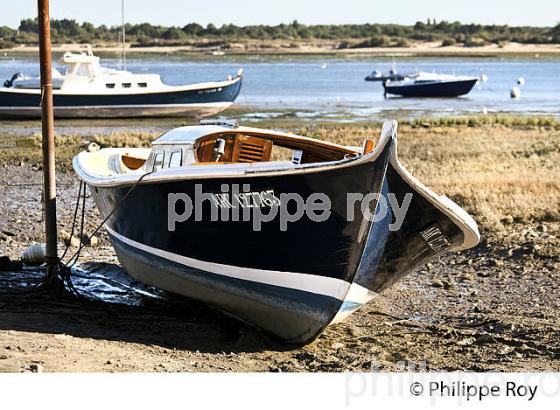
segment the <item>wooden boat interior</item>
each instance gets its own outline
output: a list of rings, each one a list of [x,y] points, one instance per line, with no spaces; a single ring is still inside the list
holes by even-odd
[[[121,154],[121,159],[123,163],[124,166],[130,170],[137,170],[143,167],[147,159],[148,158],[142,158],[129,153],[123,153],[125,154]]]
[[[143,169],[147,171],[156,171],[160,169],[204,165],[233,164],[247,164],[284,161],[295,165],[336,161],[367,154],[374,150],[375,144],[373,140],[365,140],[362,148],[354,147],[347,147],[318,140],[289,134],[252,132],[232,130],[202,136],[193,141],[183,141],[177,140],[155,143],[148,157],[145,152],[140,153],[133,150],[128,150],[119,154],[120,159],[119,174]]]
[[[269,162],[277,148],[292,150],[293,159],[302,164],[340,160],[357,154],[355,149],[311,139],[294,136],[273,134],[241,133],[232,132],[224,134],[212,135],[198,139],[194,145],[197,162],[202,163],[214,162],[237,163]],[[224,141],[224,152],[218,160],[215,156],[215,150],[220,140]],[[275,159],[285,159],[281,155],[274,155]]]

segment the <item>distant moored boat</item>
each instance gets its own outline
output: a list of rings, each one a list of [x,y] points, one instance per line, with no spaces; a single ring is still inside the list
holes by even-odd
[[[158,74],[136,74],[123,70],[107,68],[100,65],[100,59],[89,50],[85,53],[65,53],[58,63],[67,67],[66,75],[53,75],[53,87],[54,113],[56,118],[101,118],[163,116],[182,116],[202,117],[215,114],[229,107],[239,94],[242,83],[242,69],[235,76],[219,81],[173,86],[164,84]],[[4,87],[0,87],[0,117],[40,118],[41,114],[40,102],[41,94],[39,78],[22,76],[18,73],[4,83]]]
[[[433,73],[420,72],[416,74],[407,76],[404,79],[396,81],[388,80],[383,82],[384,89],[386,94],[399,95],[405,97],[455,97],[468,94],[477,82],[478,78],[473,77],[449,75]]]

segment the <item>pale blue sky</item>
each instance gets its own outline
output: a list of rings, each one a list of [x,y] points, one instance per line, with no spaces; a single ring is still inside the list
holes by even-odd
[[[428,18],[469,23],[549,26],[557,24],[560,20],[560,0],[363,0],[279,0],[125,0],[126,20],[130,23],[149,22],[153,24],[182,26],[189,22],[197,22],[204,25],[211,22],[219,26],[225,23],[233,23],[238,25],[287,23],[295,19],[306,24],[356,23],[368,22],[410,24],[419,20],[424,21]],[[53,18],[68,18],[100,24],[114,25],[120,23],[120,0],[51,0],[51,14]],[[13,1],[3,0],[3,6],[0,15],[0,25],[17,27],[21,19],[36,16],[37,0],[21,0]]]

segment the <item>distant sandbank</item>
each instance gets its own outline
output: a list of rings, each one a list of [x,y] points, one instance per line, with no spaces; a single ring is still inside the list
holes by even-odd
[[[442,47],[440,42],[420,43],[405,47],[344,48],[339,50],[334,42],[311,42],[289,43],[277,41],[248,41],[236,43],[229,43],[224,47],[210,46],[158,46],[140,47],[127,45],[127,53],[136,54],[165,54],[179,55],[183,54],[216,56],[257,54],[266,55],[363,55],[390,56],[495,56],[514,55],[531,56],[560,55],[560,44],[532,44],[510,43],[499,45],[494,44],[475,47],[467,47],[456,45]],[[5,49],[0,51],[5,56],[23,54],[38,54],[38,46],[20,46],[15,48]],[[123,50],[116,44],[104,44],[92,46],[95,53],[118,53]],[[74,51],[85,46],[80,44],[60,44],[53,46],[53,52],[60,53],[70,50]]]

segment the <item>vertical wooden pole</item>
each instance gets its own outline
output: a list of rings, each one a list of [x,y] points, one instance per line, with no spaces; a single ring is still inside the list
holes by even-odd
[[[41,86],[42,132],[43,167],[44,179],[43,184],[46,246],[47,282],[50,284],[56,275],[56,267],[58,262],[57,249],[56,193],[55,164],[54,125],[52,87],[50,18],[49,13],[49,0],[38,0],[38,13],[40,60]]]

